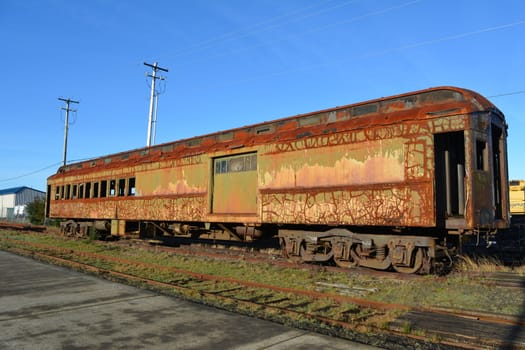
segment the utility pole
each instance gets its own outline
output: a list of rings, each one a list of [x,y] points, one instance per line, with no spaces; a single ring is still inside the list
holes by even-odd
[[[154,118],[154,110],[156,111],[156,105],[154,108],[154,101],[156,96],[158,98],[156,90],[155,92],[156,79],[164,80],[165,78],[161,76],[157,76],[157,70],[168,72],[168,69],[163,68],[159,67],[157,61],[151,64],[144,62],[144,65],[148,66],[152,68],[152,74],[147,76],[152,78],[149,113],[148,126],[147,143],[147,147],[150,147],[152,142],[152,128],[154,123],[156,123],[156,112]],[[158,105],[158,100],[157,103]]]
[[[70,109],[70,103],[74,103],[78,104],[80,102],[70,99],[71,98],[66,99],[62,98],[57,99],[66,102],[66,107],[61,109],[66,111],[65,123],[64,130],[64,140],[63,161],[63,166],[67,165],[66,164],[67,148],[68,133],[69,121],[69,112],[71,111],[76,112],[76,110]]]

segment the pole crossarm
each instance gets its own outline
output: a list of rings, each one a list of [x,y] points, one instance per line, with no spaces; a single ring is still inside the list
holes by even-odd
[[[154,62],[154,64],[151,64],[144,62],[144,65],[148,66],[154,69],[155,70],[160,70],[166,72],[168,72],[168,69],[160,67],[157,64],[157,62]]]
[[[73,100],[69,98],[68,99],[60,98],[59,98],[57,99],[65,102],[69,105],[69,103],[74,103],[78,104],[81,102]]]

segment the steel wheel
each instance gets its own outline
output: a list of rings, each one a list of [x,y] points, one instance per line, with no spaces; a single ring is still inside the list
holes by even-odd
[[[394,269],[398,272],[402,273],[411,274],[418,272],[421,268],[423,264],[425,254],[424,252],[424,248],[417,248],[415,253],[414,255],[413,262],[412,266],[406,267],[408,266],[399,266],[394,264],[392,265]]]
[[[284,238],[280,238],[280,246],[282,253],[283,256],[290,261],[295,263],[300,262],[302,261],[301,256],[297,256],[289,254],[286,248],[286,242]]]
[[[356,255],[355,250],[357,245],[352,245],[350,253],[349,260],[345,260],[338,258],[337,259],[334,255],[334,261],[338,267],[345,268],[350,268],[358,266],[358,262],[355,258]]]

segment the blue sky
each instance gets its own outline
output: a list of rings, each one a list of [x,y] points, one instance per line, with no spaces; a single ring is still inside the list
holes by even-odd
[[[46,178],[56,171],[63,158],[64,113],[59,96],[80,101],[71,115],[68,145],[68,161],[80,160],[146,146],[149,105],[149,81],[144,74],[152,71],[142,63],[156,63],[169,70],[160,86],[156,144],[322,109],[435,86],[450,85],[472,89],[486,96],[505,113],[509,127],[508,151],[510,178],[525,179],[525,163],[522,156],[525,143],[525,0],[179,0],[175,1],[109,0],[0,0],[1,134],[0,188],[24,186],[45,190]]]

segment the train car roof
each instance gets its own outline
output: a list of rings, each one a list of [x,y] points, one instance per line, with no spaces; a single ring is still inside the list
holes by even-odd
[[[91,171],[95,167],[111,168],[121,166],[125,163],[136,163],[148,162],[168,157],[187,157],[204,153],[246,147],[246,140],[252,145],[267,142],[276,141],[276,135],[293,133],[294,138],[308,136],[307,130],[320,126],[325,126],[331,123],[351,120],[356,122],[366,120],[371,121],[378,118],[401,121],[410,109],[410,118],[432,118],[469,112],[494,111],[504,123],[504,116],[489,100],[474,91],[450,86],[432,88],[350,104],[241,127],[152,146],[121,152],[66,165],[59,168],[57,174],[51,176],[50,179],[65,173],[76,174]]]

